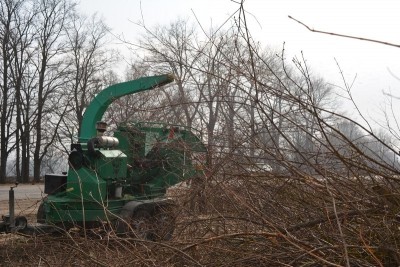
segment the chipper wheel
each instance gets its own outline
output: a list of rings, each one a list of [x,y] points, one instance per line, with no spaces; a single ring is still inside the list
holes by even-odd
[[[118,221],[117,230],[119,233],[134,238],[156,241],[165,240],[171,240],[175,225],[175,216],[173,212],[173,205],[163,203],[162,205],[155,203],[139,204],[133,201],[128,203],[127,203],[120,214],[121,220]]]

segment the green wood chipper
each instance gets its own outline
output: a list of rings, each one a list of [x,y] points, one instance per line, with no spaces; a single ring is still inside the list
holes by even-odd
[[[119,125],[112,136],[105,136],[106,123],[102,122],[103,114],[113,101],[123,96],[155,88],[174,81],[172,74],[147,77],[113,85],[100,92],[88,105],[82,120],[78,142],[71,145],[71,151],[69,155],[69,170],[65,174],[46,174],[44,192],[47,196],[42,200],[37,213],[37,224],[28,224],[24,217],[14,215],[14,203],[13,188],[10,189],[10,215],[4,216],[0,226],[2,232],[19,232],[32,234],[76,227],[87,229],[106,224],[118,234],[129,235],[153,240],[171,238],[174,228],[174,201],[165,195],[168,188],[181,182],[203,174],[201,163],[196,158],[207,150],[194,130],[187,127],[162,123],[138,122],[130,122]]]

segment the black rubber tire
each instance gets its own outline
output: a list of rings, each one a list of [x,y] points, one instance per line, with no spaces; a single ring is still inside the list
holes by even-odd
[[[155,232],[154,233],[156,237],[157,240],[171,240],[175,229],[175,214],[174,214],[172,206],[170,206],[166,205],[166,206],[159,207],[155,210],[154,215]]]
[[[133,203],[123,210],[120,215],[121,220],[117,221],[116,229],[119,234],[129,237],[154,241],[169,240],[172,238],[175,226],[175,217],[171,210],[173,210],[172,205],[165,204],[163,205],[148,205],[146,204],[142,205]]]
[[[17,216],[15,219],[15,226],[20,228],[21,229],[25,229],[27,226],[28,225],[26,217],[22,216]]]
[[[118,220],[116,227],[118,233],[124,236],[133,238],[149,240],[155,240],[153,222],[154,222],[153,218],[152,209],[146,209],[145,207],[141,207],[133,211],[131,210],[123,210],[120,216],[121,220]]]
[[[44,207],[44,203],[42,202],[39,206],[37,213],[37,223],[45,223],[46,221]]]
[[[137,238],[154,241],[156,240],[155,231],[155,226],[153,217],[152,210],[143,208],[140,208],[140,209],[134,212],[134,214],[131,219],[130,223],[132,227]]]

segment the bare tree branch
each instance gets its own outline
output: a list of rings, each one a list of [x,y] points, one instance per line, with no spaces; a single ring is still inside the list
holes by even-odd
[[[319,33],[335,36],[359,40],[364,41],[377,43],[389,46],[394,46],[392,47],[400,48],[400,45],[373,39],[366,38],[362,37],[358,37],[354,36],[341,34],[332,32],[328,32],[314,29],[310,27],[304,23],[296,19],[289,15],[288,18],[289,18],[297,22],[308,29],[309,31]]]

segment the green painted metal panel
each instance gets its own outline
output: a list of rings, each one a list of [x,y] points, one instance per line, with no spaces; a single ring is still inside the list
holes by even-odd
[[[102,179],[106,180],[110,180],[117,181],[125,178],[127,170],[127,157],[124,153],[119,150],[99,150],[98,152],[101,156],[97,159],[95,164],[97,172],[101,177]]]
[[[102,221],[113,221],[118,217],[114,216],[119,214],[123,206],[128,200],[123,199],[110,201],[102,204],[98,202],[90,201],[80,201],[75,199],[71,199],[67,197],[59,197],[49,196],[45,204],[44,210],[46,215],[46,221],[52,223],[77,223],[85,221],[87,222]]]
[[[101,201],[105,199],[106,195],[106,181],[101,178],[95,170],[85,167],[83,167],[78,170],[69,169],[68,176],[66,193],[68,198],[73,199],[80,199],[83,201]]]
[[[110,86],[102,91],[91,101],[84,114],[81,127],[79,139],[79,143],[83,143],[88,141],[91,138],[96,136],[96,132],[95,125],[97,121],[101,121],[104,113],[110,104],[115,100],[125,95],[132,94],[143,91],[153,89],[153,88],[167,84],[173,81],[174,77],[171,75],[162,75],[156,76],[145,77],[135,80],[117,84]]]

